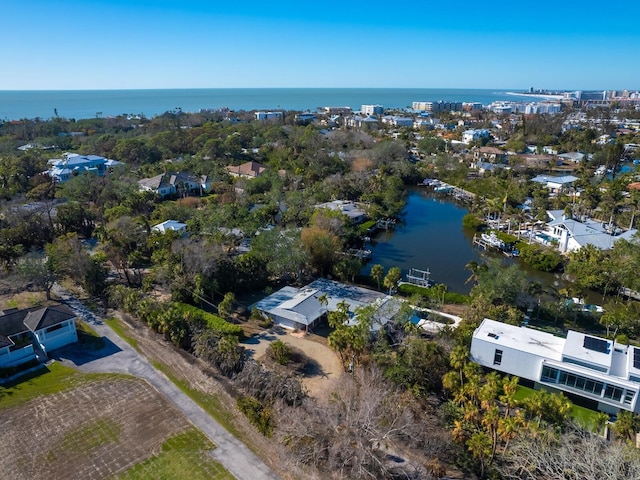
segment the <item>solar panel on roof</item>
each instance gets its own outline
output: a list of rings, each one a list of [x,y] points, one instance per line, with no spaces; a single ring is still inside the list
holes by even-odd
[[[634,368],[639,369],[640,369],[640,349],[635,347],[634,348],[634,358],[633,362]]]
[[[587,349],[605,354],[609,353],[609,343],[605,340],[598,338],[593,337],[585,336],[583,346]]]

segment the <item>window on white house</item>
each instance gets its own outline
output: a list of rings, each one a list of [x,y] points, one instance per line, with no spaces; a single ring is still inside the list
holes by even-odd
[[[502,360],[503,351],[501,350],[496,349],[495,351],[493,363],[495,365],[500,365]]]

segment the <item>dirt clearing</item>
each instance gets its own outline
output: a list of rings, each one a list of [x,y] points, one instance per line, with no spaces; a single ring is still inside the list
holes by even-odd
[[[123,378],[90,381],[57,394],[42,396],[16,407],[0,410],[0,469],[7,478],[36,480],[65,479],[103,479],[125,471],[157,454],[166,440],[172,436],[188,429],[191,425],[181,413],[145,381]]]

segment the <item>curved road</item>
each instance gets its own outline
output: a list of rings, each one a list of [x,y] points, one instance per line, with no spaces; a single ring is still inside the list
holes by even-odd
[[[54,285],[54,292],[59,299],[80,316],[100,335],[105,337],[117,347],[112,349],[113,353],[99,357],[87,355],[81,357],[68,351],[64,353],[63,359],[72,361],[80,370],[85,372],[126,373],[146,380],[175,404],[190,420],[198,428],[218,447],[212,451],[212,456],[239,480],[275,480],[279,478],[252,452],[241,442],[235,438],[163,374],[157,370],[142,356],[122,339],[79,301],[58,285]]]

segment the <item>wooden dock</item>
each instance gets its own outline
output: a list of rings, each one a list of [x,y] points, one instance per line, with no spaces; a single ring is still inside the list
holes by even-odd
[[[463,189],[454,185],[448,184],[439,180],[433,179],[426,179],[417,185],[421,186],[425,186],[432,189],[436,192],[446,194],[452,196],[457,200],[470,203],[474,201],[476,194]]]

